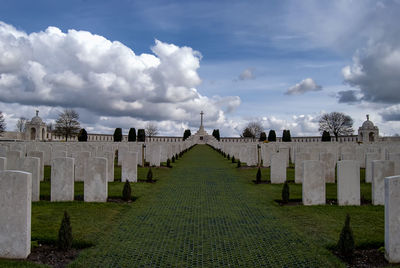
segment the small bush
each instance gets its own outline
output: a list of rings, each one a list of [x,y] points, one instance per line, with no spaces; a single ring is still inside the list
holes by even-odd
[[[175,163],[175,156],[172,156],[172,163]]]
[[[178,154],[175,154],[175,158],[177,161],[178,157]]]
[[[235,160],[235,158],[236,157],[232,156],[232,163],[233,163],[237,162]]]
[[[153,180],[152,181],[153,175],[152,170],[150,167],[147,174],[147,182],[152,182]]]
[[[256,182],[257,184],[261,183],[261,170],[259,166],[256,176]]]
[[[285,182],[282,189],[282,203],[286,203],[285,204],[289,202],[289,186],[286,180]]]
[[[237,162],[237,168],[240,168],[241,166],[241,161],[239,159]]]
[[[350,226],[350,217],[348,213],[346,216],[345,224],[341,231],[339,240],[337,246],[337,248],[339,252],[344,258],[348,260],[352,258],[353,256],[355,245],[354,238],[352,230]]]
[[[131,186],[128,180],[126,180],[124,184],[123,190],[122,193],[122,198],[124,201],[128,201],[131,200]]]
[[[171,168],[169,167],[171,167],[171,162],[170,164],[171,161],[168,157],[167,162],[167,167]]]
[[[227,157],[228,160],[230,160],[230,154],[228,154]]]
[[[73,237],[72,236],[72,229],[70,223],[70,218],[67,212],[65,211],[64,210],[64,215],[61,224],[58,234],[58,239],[57,243],[60,250],[66,251],[72,248]]]

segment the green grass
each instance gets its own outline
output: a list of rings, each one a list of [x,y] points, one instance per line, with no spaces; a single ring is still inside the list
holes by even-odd
[[[67,209],[71,217],[72,227],[77,246],[91,244],[95,245],[84,250],[70,267],[189,267],[208,266],[277,267],[345,267],[327,248],[335,246],[347,212],[350,214],[357,247],[378,247],[384,244],[384,206],[365,205],[361,206],[340,207],[336,205],[314,206],[280,206],[273,200],[281,198],[282,185],[262,184],[256,185],[251,181],[255,179],[257,168],[246,168],[238,169],[235,164],[205,146],[197,146],[177,161],[172,169],[163,168],[153,169],[154,178],[159,180],[155,184],[137,183],[131,184],[136,201],[128,204],[109,203],[97,204],[79,201],[60,203],[52,203],[45,201],[33,203],[32,218],[32,239],[38,241],[55,241],[63,211]],[[109,186],[109,196],[121,196],[123,183],[113,181]],[[301,185],[290,183],[290,198],[301,199]],[[327,184],[327,199],[336,199],[336,184]],[[361,183],[361,190],[364,197],[371,200],[371,189],[370,184]],[[41,195],[45,198],[49,196],[49,181],[44,181],[41,185]],[[83,183],[75,183],[75,196],[83,195]],[[291,165],[287,171],[289,181],[294,181],[294,169]],[[139,178],[146,179],[147,168],[138,168]],[[262,180],[269,180],[269,168],[262,168]],[[22,264],[22,262],[0,261],[0,266]],[[120,167],[115,167],[115,178],[120,178]],[[361,170],[361,182],[365,172]]]

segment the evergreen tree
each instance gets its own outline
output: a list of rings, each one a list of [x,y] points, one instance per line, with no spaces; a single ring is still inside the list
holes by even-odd
[[[113,135],[114,139],[114,142],[121,142],[122,140],[122,129],[120,128],[116,128]]]
[[[266,133],[265,132],[261,132],[260,135],[259,141],[264,142],[262,141],[266,141],[267,137],[266,138]]]
[[[235,158],[236,157],[232,156],[232,163],[233,163],[237,162],[235,160]]]
[[[128,142],[135,142],[136,140],[136,132],[135,128],[130,128],[128,135]]]
[[[78,135],[78,141],[81,142],[87,142],[88,136],[88,135],[85,129],[83,129],[85,128],[81,129]]]
[[[168,157],[167,162],[167,167],[169,167],[170,169],[171,165],[171,161]]]
[[[140,142],[145,142],[146,134],[145,135],[145,130],[143,129],[138,129],[137,136],[137,141]]]
[[[282,139],[283,142],[291,142],[291,137],[290,130],[283,130]]]
[[[60,250],[66,251],[72,248],[73,237],[72,236],[72,230],[70,222],[70,218],[67,212],[65,211],[64,210],[64,214],[58,234],[58,238],[57,243]]]
[[[275,130],[270,130],[268,136],[268,141],[271,142],[276,142],[276,135]]]
[[[183,136],[183,140],[185,140],[191,136],[191,132],[190,129],[186,129],[184,132]]]
[[[147,182],[152,182],[153,180],[152,181],[153,175],[152,170],[150,166],[148,173],[147,174]]]
[[[122,195],[122,199],[125,201],[127,201],[131,200],[131,186],[128,180],[126,180],[124,184]]]
[[[262,183],[261,182],[261,170],[259,166],[256,176],[256,184]]]
[[[341,255],[347,259],[351,259],[353,255],[355,246],[354,238],[352,230],[350,226],[350,217],[348,213],[346,216],[345,224],[340,234],[340,237],[338,242],[337,247]]]
[[[284,203],[288,203],[289,201],[289,186],[286,180],[285,182],[282,189],[282,202]]]
[[[327,131],[323,131],[322,137],[321,141],[324,142],[330,142],[331,140],[331,136],[329,132]]]
[[[241,161],[239,159],[237,162],[237,168],[240,168],[241,166]]]
[[[219,129],[214,129],[212,135],[213,136],[219,141],[220,141],[220,136]]]

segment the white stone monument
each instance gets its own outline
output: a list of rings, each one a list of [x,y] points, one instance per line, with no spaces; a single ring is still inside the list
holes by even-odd
[[[393,176],[394,174],[394,163],[393,161],[381,160],[373,160],[372,163],[372,203],[374,205],[384,205],[385,198],[384,185],[384,178],[386,177]]]
[[[18,171],[0,171],[0,254],[0,258],[17,259],[23,259],[27,258],[31,250],[31,205],[32,189],[31,174],[26,172]]]
[[[355,160],[343,160],[338,162],[337,173],[338,173],[337,196],[339,206],[354,205],[360,205],[360,169],[359,162]]]
[[[385,256],[389,263],[400,263],[400,176],[385,177]]]
[[[308,160],[303,162],[304,167],[303,168],[303,173],[302,196],[302,200],[304,205],[324,205],[326,202],[325,179],[323,165],[320,161],[314,160]]]
[[[74,158],[57,158],[52,160],[51,179],[51,202],[58,201],[74,201]]]
[[[107,159],[102,157],[96,157],[88,159],[88,168],[87,175],[84,181],[84,202],[106,202],[108,195],[108,181],[107,179],[108,175],[107,168],[108,170],[107,163]]]

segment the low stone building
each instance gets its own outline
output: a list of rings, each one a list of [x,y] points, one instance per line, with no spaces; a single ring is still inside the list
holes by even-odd
[[[358,130],[358,141],[363,143],[379,141],[379,130],[377,126],[374,126],[373,122],[369,120],[369,115],[366,115],[367,119]]]
[[[40,111],[36,110],[36,116],[34,116],[31,120],[26,122],[25,127],[25,140],[38,141],[43,141],[47,140],[47,127],[46,125],[38,115]]]

